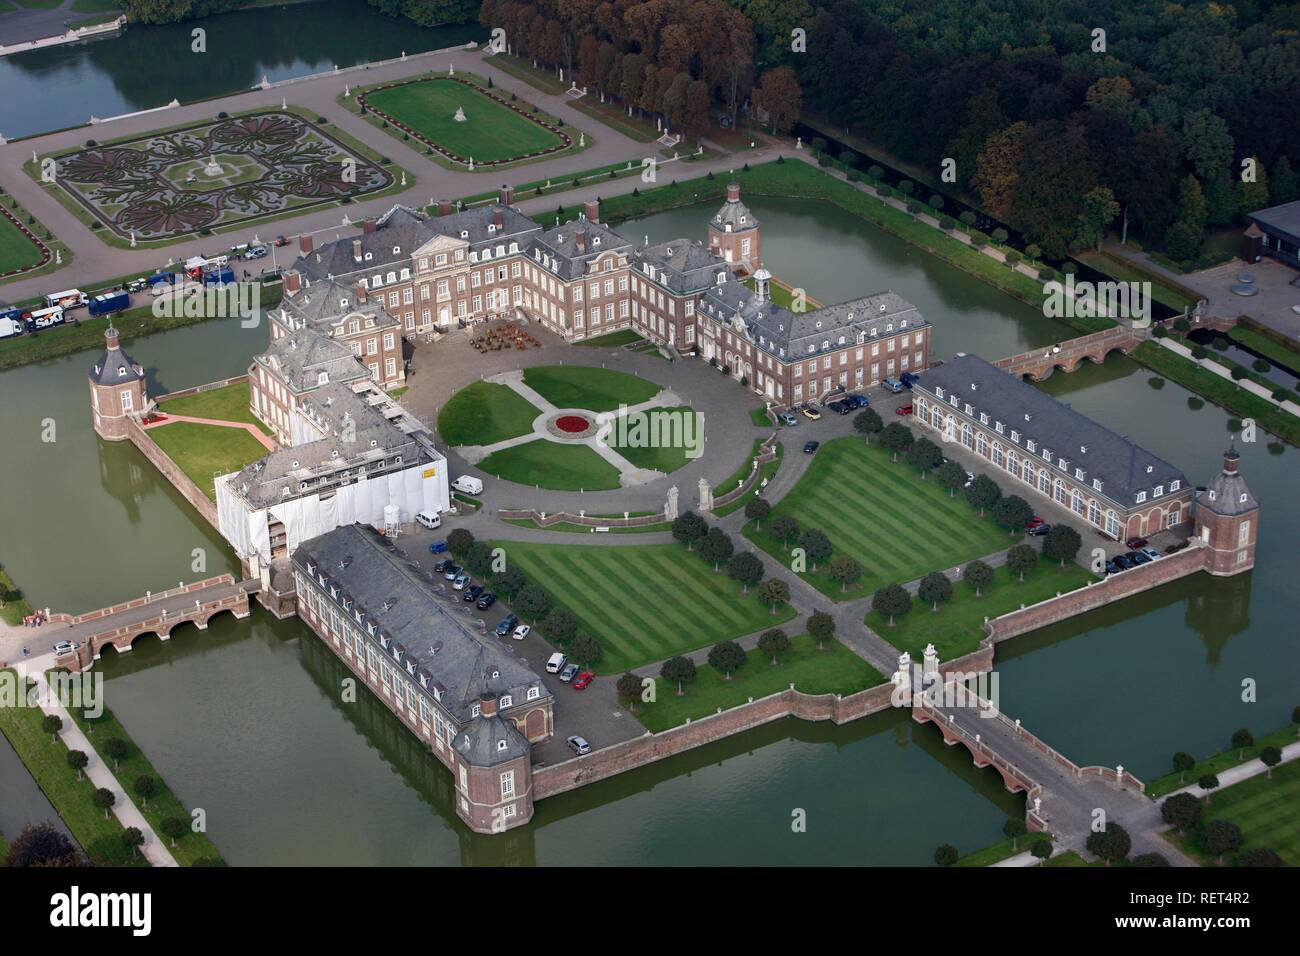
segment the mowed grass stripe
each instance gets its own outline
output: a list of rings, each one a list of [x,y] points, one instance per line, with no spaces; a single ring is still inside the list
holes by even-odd
[[[709,610],[730,627],[739,626],[744,623],[744,616],[733,602],[727,600],[727,596],[712,587],[702,586],[697,574],[707,574],[721,579],[720,584],[733,584],[732,580],[722,572],[714,573],[711,566],[702,560],[697,553],[688,553],[682,560],[670,559],[667,554],[649,555],[653,568],[659,571],[674,584],[680,585],[683,590],[690,594],[693,610]],[[698,562],[698,568],[691,568],[688,561]],[[674,595],[664,594],[665,601],[671,599]],[[670,605],[660,607],[665,612]],[[628,568],[630,573],[635,569]]]

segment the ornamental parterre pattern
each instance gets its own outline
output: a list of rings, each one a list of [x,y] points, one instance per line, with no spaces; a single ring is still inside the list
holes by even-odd
[[[221,227],[383,190],[393,182],[392,174],[358,155],[318,127],[288,112],[272,111],[212,122],[68,154],[56,160],[56,183],[121,237],[148,240],[179,238],[206,228]],[[223,176],[207,176],[204,169],[211,157],[223,168]]]

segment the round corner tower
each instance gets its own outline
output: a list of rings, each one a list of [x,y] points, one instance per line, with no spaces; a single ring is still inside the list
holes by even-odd
[[[109,441],[119,441],[128,438],[128,425],[132,417],[142,413],[147,403],[144,370],[121,350],[117,330],[110,324],[105,333],[105,349],[99,360],[89,371],[89,384],[94,430],[102,438]]]
[[[1214,575],[1227,576],[1250,570],[1254,566],[1258,526],[1259,502],[1251,493],[1239,471],[1240,454],[1233,447],[1225,453],[1222,470],[1206,488],[1197,493],[1193,532],[1205,549],[1205,570]]]
[[[710,251],[724,259],[734,272],[744,275],[751,274],[761,267],[760,233],[758,220],[740,199],[740,185],[734,181],[727,185],[727,200],[709,221],[708,232],[708,243]]]

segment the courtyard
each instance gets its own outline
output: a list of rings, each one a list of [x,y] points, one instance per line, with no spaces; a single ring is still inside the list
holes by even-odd
[[[119,237],[143,241],[173,240],[204,232],[283,215],[379,192],[393,185],[394,175],[355,146],[286,109],[254,112],[101,144],[54,155],[57,187],[85,213]]]
[[[246,379],[220,387],[164,400],[157,405],[160,421],[144,424],[149,436],[211,500],[215,500],[215,477],[236,471],[266,455],[274,446],[266,427],[254,418],[249,407],[249,386]]]

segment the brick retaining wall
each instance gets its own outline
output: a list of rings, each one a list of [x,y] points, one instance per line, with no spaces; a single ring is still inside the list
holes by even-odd
[[[776,459],[775,447],[778,433],[774,432],[763,444],[759,454],[754,456],[750,473],[738,487],[713,498],[713,509],[726,505],[749,492],[759,477],[762,465]]]
[[[1011,612],[986,623],[985,628],[993,644],[1129,597],[1204,569],[1206,550],[1194,539],[1189,547],[1172,555],[1167,555],[1122,573],[1110,575],[1103,580],[1016,611]]]
[[[503,519],[515,519],[532,520],[541,527],[545,528],[560,523],[569,523],[592,527],[631,527],[658,524],[668,520],[664,511],[653,515],[634,516],[625,519],[620,517],[600,517],[576,515],[565,512],[551,512],[543,513],[529,509],[514,510],[500,509],[496,515]]]
[[[148,435],[138,421],[132,418],[128,427],[128,437],[141,452],[203,517],[207,520],[214,530],[220,531],[216,505]]]
[[[109,616],[128,610],[154,603],[166,598],[199,590],[203,590],[213,586],[232,585],[236,582],[232,574],[227,573],[186,585],[182,585],[128,601],[75,616],[60,612],[51,614],[49,618],[51,622],[75,625]]]
[[[886,683],[843,697],[831,694],[808,695],[791,688],[737,707],[654,734],[647,734],[561,763],[533,770],[534,800],[541,799],[581,787],[788,716],[812,721],[828,719],[840,725],[890,708],[893,685]]]

